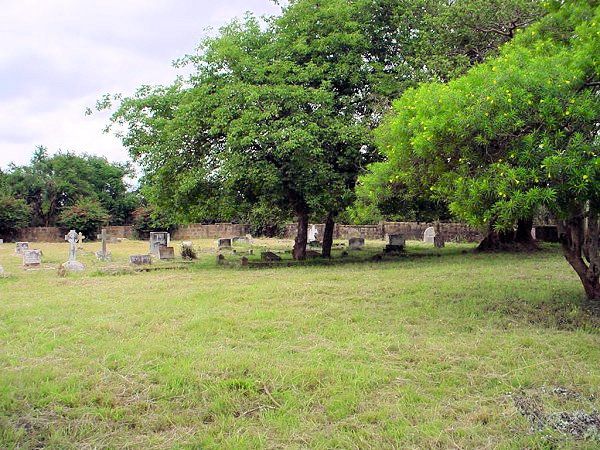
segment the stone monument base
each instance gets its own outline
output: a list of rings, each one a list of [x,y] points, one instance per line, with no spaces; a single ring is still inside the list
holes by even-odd
[[[82,271],[86,268],[85,267],[81,262],[77,261],[68,261],[61,265],[68,271],[78,272]]]

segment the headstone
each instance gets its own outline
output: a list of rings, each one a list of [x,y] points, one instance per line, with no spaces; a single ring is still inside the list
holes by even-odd
[[[130,258],[130,263],[133,265],[137,265],[139,266],[144,265],[148,265],[152,264],[152,256],[149,254],[145,255],[131,255]]]
[[[404,251],[405,243],[405,239],[403,235],[397,234],[388,235],[388,244],[385,248],[384,253],[396,253]]]
[[[318,230],[317,228],[314,224],[309,228],[308,233],[308,244],[311,244],[318,243]]]
[[[86,238],[83,234],[84,233],[79,232],[77,236],[77,248],[81,250],[83,249],[83,240],[87,239]]]
[[[249,239],[245,236],[237,236],[232,238],[232,243],[237,243],[248,244],[250,243]]]
[[[41,250],[33,250],[27,249],[23,251],[22,255],[23,257],[23,268],[40,268],[42,261],[42,255]]]
[[[219,238],[217,241],[217,248],[220,249],[231,248],[232,246],[232,239],[228,238]]]
[[[97,239],[100,239],[102,244],[101,250],[97,252],[96,253],[97,258],[104,261],[108,260],[110,256],[110,254],[107,250],[107,242],[111,237],[112,236],[108,235],[106,229],[102,228],[101,232],[102,233],[97,235]]]
[[[189,248],[193,247],[193,242],[191,241],[182,241],[181,244],[182,247],[186,247]]]
[[[217,264],[224,264],[225,260],[225,259],[224,255],[219,253],[217,256]]]
[[[150,253],[156,256],[159,256],[159,249],[160,245],[168,247],[170,243],[170,234],[167,232],[150,232]]]
[[[21,255],[23,254],[24,250],[30,249],[29,248],[29,242],[16,242],[16,246],[15,250],[16,254]]]
[[[261,252],[261,260],[263,261],[272,262],[277,261],[281,261],[281,257],[278,255],[272,252],[266,251],[268,252]]]
[[[3,239],[0,239],[0,245],[4,244],[4,243]]]
[[[77,244],[79,236],[75,230],[70,230],[70,232],[65,236],[65,240],[69,242],[70,246],[69,253],[69,260],[62,265],[66,270],[71,271],[84,271],[84,265],[80,262],[76,260]]]
[[[364,247],[365,243],[365,239],[363,238],[357,237],[353,237],[349,239],[349,248],[352,250],[360,250]]]
[[[175,252],[174,247],[159,246],[159,259],[162,260],[171,260],[175,258]]]
[[[423,237],[423,242],[425,243],[434,244],[434,239],[436,235],[435,228],[433,227],[428,227],[425,231]]]
[[[243,267],[247,267],[249,264],[249,260],[248,258],[244,256],[241,260],[241,264]]]

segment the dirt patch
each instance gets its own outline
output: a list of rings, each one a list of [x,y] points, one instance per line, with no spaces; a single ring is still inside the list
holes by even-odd
[[[530,423],[532,432],[551,430],[576,439],[588,439],[600,442],[600,414],[597,410],[597,399],[592,396],[586,396],[574,390],[563,387],[557,387],[551,388],[543,387],[539,389],[532,389],[511,394],[515,407]]]

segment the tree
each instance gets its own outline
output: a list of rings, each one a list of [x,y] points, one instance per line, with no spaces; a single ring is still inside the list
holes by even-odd
[[[107,224],[110,217],[108,213],[102,206],[99,201],[88,198],[82,198],[74,204],[63,209],[60,215],[59,224],[66,229],[73,229],[83,233],[90,240],[95,240],[96,235],[100,227]]]
[[[65,208],[72,205],[81,197],[94,198],[110,213],[112,224],[123,224],[128,220],[131,213],[140,202],[135,194],[129,191],[124,179],[132,173],[128,165],[108,162],[105,158],[88,155],[79,156],[69,153],[59,153],[50,157],[44,147],[37,147],[30,164],[26,166],[11,166],[5,177],[8,189],[16,195],[26,200],[32,211],[32,226],[53,226],[57,224],[61,213]]]
[[[305,257],[308,220],[311,215],[326,219],[324,255],[329,256],[335,217],[353,202],[355,181],[366,165],[377,157],[371,133],[387,103],[383,95],[403,89],[432,71],[412,55],[420,55],[426,46],[431,52],[429,30],[435,19],[452,6],[442,0],[422,2],[390,2],[386,0],[364,0],[353,2],[341,0],[299,0],[290,2],[281,15],[262,24],[251,16],[224,27],[217,36],[204,41],[199,54],[184,58],[183,63],[191,65],[194,73],[190,79],[165,87],[143,87],[131,98],[120,99],[112,122],[125,125],[124,143],[144,167],[150,187],[148,193],[149,199],[181,220],[249,214],[254,207],[271,204],[278,209],[291,212],[297,217],[298,229],[293,254],[298,260]],[[453,32],[445,23],[444,42],[453,42],[455,54],[461,54],[463,34]],[[534,5],[532,1],[504,0],[504,5]],[[496,35],[484,40],[493,49]],[[444,55],[449,48],[436,48],[436,55]],[[111,105],[108,98],[98,104],[100,108]],[[454,33],[460,41],[449,39]]]
[[[18,230],[27,226],[30,218],[30,209],[25,201],[10,195],[2,194],[0,197],[0,236],[6,239],[14,237],[18,231]]]
[[[572,0],[552,3],[551,13],[529,29],[517,33],[514,41],[504,46],[499,56],[470,70],[466,75],[447,83],[430,83],[408,91],[394,103],[393,111],[378,132],[378,141],[388,160],[380,168],[389,180],[405,183],[417,193],[425,186],[435,197],[448,200],[453,213],[474,225],[490,227],[500,232],[512,229],[514,222],[530,219],[543,207],[558,223],[565,257],[577,273],[590,300],[600,300],[600,256],[599,252],[600,176],[599,138],[600,96],[600,8],[595,1]]]

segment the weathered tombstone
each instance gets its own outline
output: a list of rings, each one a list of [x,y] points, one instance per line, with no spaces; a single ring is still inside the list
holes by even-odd
[[[174,247],[159,246],[159,259],[162,260],[171,260],[175,258],[175,254]]]
[[[278,255],[272,252],[266,251],[268,252],[261,252],[261,260],[263,261],[272,262],[277,261],[281,261],[282,258]]]
[[[66,270],[71,271],[83,271],[85,267],[82,263],[76,260],[77,244],[79,236],[75,230],[70,230],[70,232],[65,236],[65,240],[69,242],[70,246],[69,253],[69,260],[62,265]]]
[[[217,264],[219,264],[220,265],[225,263],[225,259],[224,255],[219,253],[217,256]]]
[[[83,240],[87,239],[86,238],[83,234],[84,233],[79,232],[77,236],[77,248],[81,250],[83,249]]]
[[[360,250],[364,247],[365,243],[365,239],[363,238],[357,237],[353,237],[349,239],[349,246],[350,250]]]
[[[102,233],[97,235],[97,239],[100,239],[102,244],[102,249],[97,252],[96,253],[97,258],[104,261],[108,260],[110,258],[110,254],[107,250],[107,242],[111,237],[112,236],[108,235],[106,229],[102,228],[101,232]]]
[[[242,267],[247,267],[249,264],[249,260],[246,256],[242,257],[241,262]]]
[[[2,239],[0,239],[0,245],[4,244],[4,240]]]
[[[22,254],[23,258],[23,268],[40,268],[42,261],[42,255],[41,250],[31,249],[25,249]]]
[[[403,235],[397,234],[388,235],[388,243],[385,248],[385,253],[391,253],[400,252],[404,251],[405,243],[405,239]]]
[[[160,245],[168,247],[170,242],[170,234],[167,232],[150,232],[150,253],[156,256],[160,255],[159,254],[159,249]]]
[[[193,247],[193,242],[191,241],[182,241],[181,244],[182,247],[187,248],[185,247],[189,248]]]
[[[237,236],[232,238],[232,243],[250,244],[250,240],[245,236]]]
[[[22,255],[24,251],[25,250],[29,249],[29,242],[16,242],[16,244],[15,253],[18,255]]]
[[[220,251],[220,249],[231,248],[232,246],[232,239],[228,238],[219,238],[217,241],[217,247]]]
[[[318,243],[318,231],[317,227],[314,224],[309,228],[308,233],[308,238],[307,240],[309,245],[312,244]]]
[[[434,239],[436,235],[435,228],[433,227],[428,227],[425,231],[423,237],[423,242],[425,243],[434,244]]]
[[[130,258],[130,264],[139,266],[144,265],[148,265],[152,264],[152,256],[149,254],[145,255],[131,255]]]

